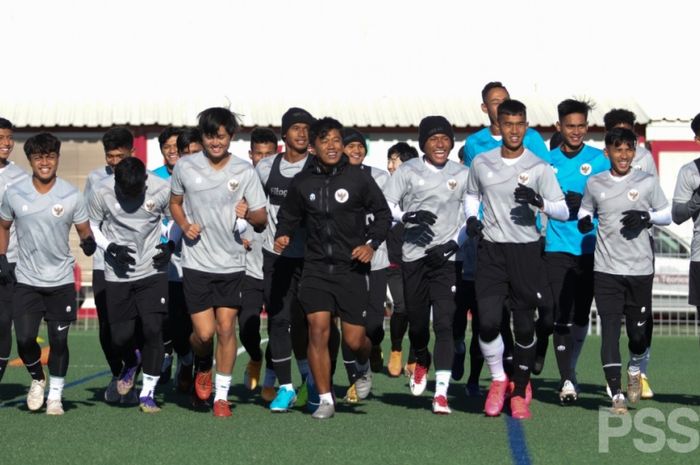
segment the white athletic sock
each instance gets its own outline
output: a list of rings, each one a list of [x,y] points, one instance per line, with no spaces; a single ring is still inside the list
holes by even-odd
[[[63,377],[59,377],[49,376],[49,390],[47,400],[61,400],[63,388],[64,388],[65,380]]]
[[[435,395],[436,397],[441,395],[447,397],[447,391],[448,391],[451,374],[451,370],[441,370],[435,372],[435,378],[436,382],[435,387]]]
[[[571,328],[572,344],[571,369],[575,372],[576,367],[577,363],[579,357],[588,332],[588,325],[582,326],[573,324]]]
[[[328,393],[320,394],[319,397],[320,403],[327,403],[334,404],[333,397],[331,393],[329,391]]]
[[[302,378],[304,381],[310,372],[310,370],[307,359],[300,359],[302,360],[297,360],[297,365]]]
[[[154,376],[148,375],[144,373],[142,379],[142,388],[139,397],[153,397],[154,395],[155,389],[160,376]]]
[[[504,344],[500,333],[497,338],[490,342],[485,342],[479,337],[479,343],[482,353],[487,364],[491,375],[494,381],[505,381],[507,378],[503,366],[503,362]]]
[[[630,354],[630,361],[628,367],[628,372],[633,375],[639,374],[641,370],[641,366],[644,361],[647,357],[648,353],[648,348],[644,353],[640,354]]]
[[[294,390],[293,384],[291,383],[287,384],[281,385],[279,387],[280,389],[284,388],[288,390]]]
[[[227,375],[221,374],[217,372],[215,378],[215,396],[214,401],[223,400],[227,400],[228,395],[232,377],[231,375]]]
[[[276,378],[276,375],[273,369],[267,368],[266,367],[265,371],[263,383],[263,387],[274,387],[275,382]]]

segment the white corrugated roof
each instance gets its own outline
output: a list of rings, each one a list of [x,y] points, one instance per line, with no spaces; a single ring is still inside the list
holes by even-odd
[[[155,99],[85,100],[41,101],[14,99],[7,96],[0,96],[0,115],[11,120],[18,127],[108,127],[114,125],[171,125],[178,126],[195,124],[197,113],[210,106],[227,106],[241,115],[244,126],[279,126],[282,114],[291,106],[303,107],[316,116],[332,116],[340,120],[344,125],[374,128],[389,127],[394,128],[415,127],[425,115],[444,115],[457,127],[479,127],[487,123],[487,118],[481,110],[479,98],[406,96],[385,96],[374,98],[326,98],[322,97],[293,99],[285,98],[232,98],[222,95],[212,97],[185,99]],[[537,96],[526,96],[520,99],[528,106],[528,118],[531,126],[553,126],[557,119],[556,106],[559,100]],[[612,108],[626,108],[636,113],[639,124],[650,122],[646,112],[635,101],[607,99],[596,102],[589,119],[591,126],[603,126],[603,114]]]

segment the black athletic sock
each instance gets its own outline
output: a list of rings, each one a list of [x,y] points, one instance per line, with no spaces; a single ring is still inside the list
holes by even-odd
[[[194,363],[195,371],[199,372],[211,370],[213,365],[213,354],[207,356],[201,357],[195,354],[194,359]]]
[[[2,379],[6,370],[7,364],[8,366],[9,359],[0,359],[0,381],[2,381]]]
[[[513,373],[512,377],[514,384],[513,396],[520,396],[524,398],[526,394],[526,387],[530,379],[531,370],[534,364],[536,356],[536,344],[534,340],[530,345],[524,347],[517,343],[515,343],[513,364]]]
[[[426,367],[430,367],[430,360],[431,362],[430,354],[427,347],[423,347],[425,348],[415,350],[416,362],[422,366]]]
[[[553,339],[555,354],[559,370],[560,376],[562,382],[568,380],[573,381],[574,377],[571,360],[572,354],[573,342],[569,327],[564,326],[555,328]]]
[[[408,320],[406,314],[394,312],[391,316],[390,323],[391,351],[402,351],[402,343],[408,327]]]

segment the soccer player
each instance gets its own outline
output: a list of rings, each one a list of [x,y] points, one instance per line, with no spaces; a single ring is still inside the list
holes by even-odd
[[[305,341],[306,327],[302,315],[295,317],[294,313],[301,312],[297,303],[298,288],[304,261],[305,234],[304,227],[300,225],[299,230],[290,234],[291,242],[281,253],[274,248],[278,210],[288,194],[289,188],[293,177],[311,165],[311,158],[308,151],[309,143],[309,129],[314,120],[311,114],[304,109],[292,107],[282,115],[281,134],[285,144],[285,151],[275,156],[262,159],[258,164],[256,169],[267,196],[267,211],[269,222],[264,234],[263,249],[263,267],[265,290],[265,305],[268,317],[269,342],[274,370],[279,383],[279,388],[276,396],[270,404],[270,411],[275,412],[286,412],[296,401],[296,392],[292,383],[291,367],[292,339]],[[301,348],[295,348],[299,368],[304,379],[309,372],[306,356],[300,357]]]
[[[395,222],[387,235],[387,251],[390,263],[387,273],[387,281],[392,300],[392,313],[390,319],[390,328],[391,350],[389,361],[387,365],[387,370],[390,376],[397,377],[402,373],[402,346],[404,337],[408,328],[408,320],[405,306],[403,280],[401,269],[404,226],[402,222]],[[419,156],[417,150],[405,142],[398,142],[389,148],[387,154],[387,171],[393,175],[402,163]],[[409,349],[408,359],[403,371],[409,376],[415,370],[415,354],[413,350]]]
[[[14,290],[14,284],[12,279],[0,279],[0,381],[1,381],[8,363],[11,350],[12,338],[12,301]],[[27,173],[8,160],[14,147],[14,127],[10,121],[4,118],[0,118],[0,193],[4,193],[9,186],[28,177]],[[5,259],[8,264],[3,264],[14,272],[18,256],[17,245],[17,240],[14,227],[10,232],[10,238]]]
[[[413,395],[421,395],[426,388],[428,371],[431,364],[431,355],[429,351],[431,308],[435,337],[434,350],[436,386],[432,406],[435,414],[451,414],[447,399],[447,394],[454,354],[453,321],[456,308],[455,291],[458,279],[454,256],[458,249],[458,234],[464,223],[464,208],[468,170],[464,165],[448,160],[449,153],[454,148],[454,134],[450,122],[442,116],[429,116],[422,119],[419,125],[419,147],[424,153],[424,157],[408,160],[393,174],[384,192],[395,219],[406,226],[402,251],[402,267],[406,308],[409,321],[409,337],[417,362],[409,384]]]
[[[309,327],[309,340],[308,353],[311,371],[319,394],[320,404],[312,416],[318,420],[333,417],[335,410],[330,381],[331,371],[328,346],[333,314],[339,316],[342,325],[343,341],[354,353],[357,361],[358,377],[355,385],[359,399],[366,398],[371,388],[372,378],[369,359],[372,344],[365,332],[365,315],[368,299],[367,281],[372,257],[385,238],[391,222],[391,214],[381,191],[364,166],[351,165],[343,152],[342,124],[331,118],[323,118],[312,125],[308,134],[315,153],[311,167],[296,176],[289,187],[286,199],[277,213],[278,221],[274,247],[278,253],[289,246],[300,222],[305,222],[307,235],[304,268],[299,287],[299,300],[306,314]],[[369,226],[365,226],[368,213],[375,219]]]
[[[581,206],[578,213],[578,227],[583,233],[595,229],[592,218],[598,216],[596,244],[594,259],[594,296],[602,327],[601,361],[607,382],[613,395],[612,413],[623,414],[627,412],[626,398],[621,389],[621,358],[619,348],[621,319],[624,315],[629,342],[628,347],[631,355],[627,371],[628,375],[627,396],[631,403],[637,402],[641,394],[641,375],[640,366],[646,355],[648,344],[645,326],[649,323],[647,313],[651,311],[652,288],[654,271],[653,247],[646,229],[654,224],[665,225],[671,223],[671,208],[659,184],[658,178],[642,171],[632,169],[637,136],[629,129],[615,128],[605,134],[605,153],[611,163],[611,169],[590,178],[587,183]]]
[[[673,222],[680,225],[689,219],[693,218],[693,237],[691,245],[691,258],[689,272],[689,304],[696,307],[700,319],[700,213],[700,165],[700,157],[681,167],[678,173],[673,197],[672,212]],[[691,128],[694,134],[694,141],[700,146],[700,113],[694,117],[691,123]]]
[[[200,133],[198,128],[192,127],[187,127],[182,129],[182,131],[178,136],[176,141],[178,152],[180,156],[187,155],[203,151],[201,132]]]
[[[167,271],[175,244],[171,241],[164,243],[160,241],[162,220],[169,215],[169,205],[170,191],[168,182],[156,176],[148,176],[143,162],[136,157],[129,157],[118,164],[114,170],[114,175],[93,186],[88,201],[88,212],[98,246],[105,252],[105,272],[107,309],[113,346],[125,362],[125,368],[117,383],[118,393],[126,396],[134,386],[139,363],[143,366],[143,383],[139,398],[140,410],[146,413],[154,413],[160,411],[154,399],[154,392],[160,376],[164,355],[163,332],[163,320],[168,311],[168,288]],[[141,360],[137,360],[133,347],[139,328],[142,341]]]
[[[242,296],[241,310],[238,318],[239,322],[239,337],[250,358],[245,370],[244,383],[248,389],[253,390],[260,384],[261,371],[263,354],[260,348],[260,314],[263,308],[264,296],[262,244],[265,232],[257,232],[251,227],[247,227],[242,236],[246,250],[246,265]],[[270,128],[255,128],[251,133],[249,156],[254,168],[262,159],[273,156],[277,153],[278,138]],[[274,374],[271,375],[272,381],[267,383],[274,385]],[[244,217],[246,213],[244,209],[239,216]]]
[[[98,248],[93,257],[93,265],[92,280],[93,294],[98,317],[100,345],[112,374],[112,377],[104,393],[104,398],[107,403],[128,402],[133,402],[133,397],[122,397],[117,390],[118,379],[124,367],[123,361],[113,346],[112,342],[106,303],[104,261],[104,251]],[[102,138],[102,142],[105,155],[106,165],[96,169],[88,174],[84,190],[85,200],[89,197],[92,187],[98,184],[105,179],[113,175],[114,167],[122,160],[133,155],[134,151],[133,145],[135,136],[125,127],[113,127],[106,131]]]
[[[173,350],[178,354],[177,383],[177,389],[183,393],[190,393],[193,385],[193,356],[189,341],[192,330],[192,325],[186,305],[182,281],[182,248],[181,231],[177,231],[173,236],[174,249],[172,253],[168,267],[168,313],[164,314],[163,323],[164,355],[158,384],[164,384],[168,382],[171,376],[172,358]],[[160,148],[165,164],[154,170],[154,174],[169,183],[175,165],[181,156],[178,146],[178,141],[186,130],[170,127],[166,127],[158,138]],[[172,228],[175,224],[172,219],[164,218],[165,231],[161,233],[161,243],[167,243],[170,239],[169,232],[173,232]]]
[[[634,132],[636,121],[636,115],[631,111],[624,109],[613,109],[604,115],[604,122],[605,130],[608,131],[616,127],[626,128]],[[658,176],[658,172],[651,152],[645,146],[637,145],[633,162],[633,168],[642,170],[654,176]]]
[[[471,166],[475,157],[502,145],[503,136],[500,130],[497,119],[497,108],[504,101],[510,99],[509,93],[504,85],[499,81],[487,83],[482,90],[481,94],[482,98],[481,110],[489,117],[489,126],[484,128],[468,137],[465,142],[465,158],[464,162],[467,166]],[[549,152],[542,138],[538,132],[531,128],[527,128],[523,144],[526,148],[544,160],[549,161]]]
[[[61,416],[64,412],[61,398],[69,363],[68,331],[77,314],[73,269],[75,260],[70,252],[69,239],[70,228],[74,225],[80,238],[80,245],[86,255],[90,256],[95,252],[96,246],[89,224],[83,197],[76,187],[57,177],[61,143],[53,134],[41,133],[28,139],[23,146],[32,170],[32,177],[26,177],[11,185],[5,190],[0,211],[0,280],[16,284],[13,297],[13,317],[19,355],[33,379],[27,397],[27,405],[30,411],[36,411],[43,407],[46,381],[40,358],[42,350],[36,340],[42,318],[47,322],[50,349],[48,364],[50,377],[46,414]],[[15,270],[8,267],[7,254],[12,224],[16,227],[19,254]]]
[[[502,324],[504,303],[512,314],[515,339],[512,380],[513,384],[510,404],[512,418],[523,419],[530,417],[528,388],[530,375],[536,357],[535,308],[551,305],[549,288],[545,273],[540,236],[535,222],[538,212],[564,221],[569,215],[564,198],[551,167],[524,146],[523,141],[527,127],[526,106],[517,100],[506,100],[498,106],[498,125],[503,138],[503,145],[477,157],[471,166],[467,191],[467,232],[472,237],[482,237],[478,247],[475,282],[479,314],[479,341],[482,353],[491,373],[492,381],[484,408],[486,416],[498,416],[502,411],[509,386],[508,378],[503,368],[503,342],[499,333]],[[477,219],[480,201],[483,207],[483,220]]]
[[[558,104],[558,116],[557,129],[562,135],[564,142],[550,153],[551,163],[561,190],[565,193],[565,199],[570,215],[564,220],[552,219],[547,223],[545,253],[547,273],[554,299],[554,333],[553,337],[556,357],[560,375],[559,398],[562,403],[571,403],[577,399],[578,391],[575,371],[576,361],[588,329],[588,322],[593,296],[593,253],[595,249],[595,232],[583,234],[577,228],[577,215],[587,180],[592,176],[610,169],[610,163],[601,150],[583,143],[588,127],[589,104],[583,101],[568,99]],[[536,373],[540,371],[544,361],[544,352],[538,352]],[[541,338],[548,338],[549,334],[538,333],[538,346]]]
[[[171,181],[170,207],[173,218],[183,232],[183,285],[187,307],[191,315],[193,331],[190,341],[195,357],[195,392],[198,398],[205,401],[210,397],[212,389],[212,371],[213,339],[217,335],[216,357],[217,369],[213,414],[218,417],[232,416],[227,398],[236,354],[235,324],[241,304],[241,291],[245,269],[245,251],[237,231],[234,210],[237,203],[245,198],[248,205],[246,220],[256,228],[264,228],[267,216],[264,209],[264,193],[250,164],[232,155],[229,150],[230,143],[239,126],[236,116],[226,108],[210,108],[199,114],[199,129],[203,137],[204,151],[183,158],[176,164]]]

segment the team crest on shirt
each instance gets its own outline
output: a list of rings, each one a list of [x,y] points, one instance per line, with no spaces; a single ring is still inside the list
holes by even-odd
[[[630,189],[627,194],[627,198],[631,201],[633,202],[639,199],[639,191],[635,189]]]
[[[58,217],[62,217],[64,213],[64,209],[63,205],[59,204],[55,204],[51,209],[52,215],[58,218]]]
[[[227,187],[230,192],[234,192],[238,190],[240,183],[238,180],[231,178],[233,179],[228,180],[227,185]]]
[[[530,179],[530,177],[528,173],[527,172],[523,172],[518,175],[518,181],[520,184],[527,185]]]
[[[336,191],[334,195],[335,199],[338,203],[344,203],[348,200],[349,196],[349,194],[347,190],[341,188]]]
[[[580,166],[580,171],[581,175],[586,176],[590,175],[590,174],[592,171],[592,167],[589,163],[585,163]]]
[[[311,193],[309,196],[309,201],[313,202],[314,200],[315,202],[316,197],[314,193]]]
[[[145,201],[144,205],[144,209],[149,212],[153,212],[155,208],[156,205],[154,200],[153,199],[149,199]]]
[[[454,179],[449,179],[446,184],[448,189],[451,191],[453,191],[456,189],[457,185],[457,181]]]

